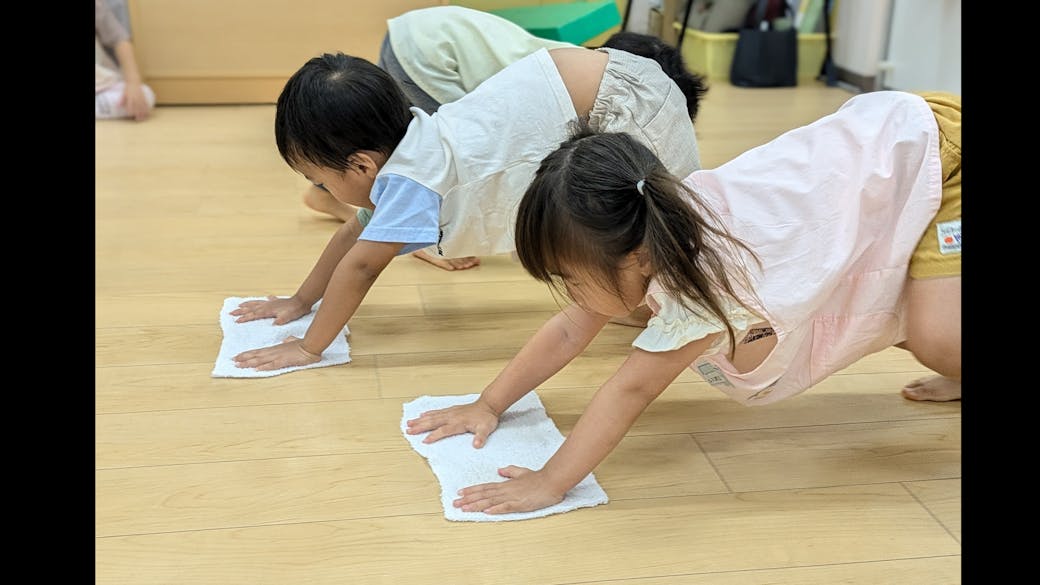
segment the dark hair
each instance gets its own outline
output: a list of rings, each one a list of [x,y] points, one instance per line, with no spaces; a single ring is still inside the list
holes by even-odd
[[[300,161],[341,171],[350,167],[350,156],[360,150],[373,150],[389,156],[404,136],[412,118],[408,101],[390,75],[368,60],[339,53],[326,53],[308,61],[288,80],[277,101],[275,120],[275,138],[281,157],[291,166]]]
[[[663,70],[677,85],[686,97],[688,111],[691,121],[695,119],[699,109],[700,100],[708,89],[704,77],[688,70],[679,50],[667,44],[659,38],[655,36],[631,32],[620,32],[609,37],[602,47],[613,48],[654,60],[659,63]]]
[[[516,252],[523,267],[533,278],[551,285],[559,294],[568,295],[558,278],[564,268],[583,267],[605,288],[621,296],[617,269],[625,256],[642,246],[648,256],[651,269],[661,286],[690,312],[705,318],[705,310],[727,326],[732,350],[734,332],[720,301],[724,292],[741,305],[727,270],[727,259],[738,258],[739,247],[758,259],[746,245],[727,233],[715,214],[689,189],[669,173],[651,150],[626,133],[595,133],[585,125],[577,125],[571,138],[544,159],[519,204],[515,233]],[[751,294],[746,271],[739,270],[736,276]],[[644,181],[641,195],[636,183]]]

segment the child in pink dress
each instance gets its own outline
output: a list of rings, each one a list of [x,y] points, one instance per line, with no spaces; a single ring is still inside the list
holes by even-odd
[[[938,375],[909,383],[902,391],[909,400],[960,400],[961,355],[960,150],[960,97],[948,94],[881,91],[854,96],[836,112],[749,151],[717,169],[695,171],[681,181],[671,176],[650,151],[625,135],[581,131],[544,160],[519,206],[515,249],[529,274],[560,289],[574,302],[548,321],[472,404],[428,412],[408,422],[410,434],[429,432],[426,443],[464,432],[474,433],[473,447],[482,447],[502,412],[581,353],[612,316],[623,315],[644,304],[654,313],[627,360],[600,388],[557,453],[539,471],[512,466],[499,470],[509,481],[465,487],[454,504],[462,509],[494,514],[535,510],[558,502],[605,458],[644,410],[687,366],[732,398],[748,406],[769,404],[797,394],[864,356],[892,346],[903,347]]]

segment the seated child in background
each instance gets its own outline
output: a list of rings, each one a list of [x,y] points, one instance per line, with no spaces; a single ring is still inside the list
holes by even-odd
[[[644,303],[655,313],[616,373],[600,387],[557,452],[539,471],[508,465],[498,471],[509,480],[463,488],[454,506],[494,514],[535,510],[558,503],[609,454],[648,405],[688,366],[728,396],[746,405],[765,405],[796,395],[861,358],[894,345],[906,349],[937,375],[906,384],[902,395],[912,400],[953,401],[961,397],[960,98],[951,94],[880,91],[851,97],[838,111],[747,152],[716,169],[695,171],[679,182],[650,150],[626,134],[579,133],[546,158],[520,204],[516,224],[517,255],[529,274],[565,293],[574,302],[545,323],[472,404],[427,412],[407,423],[409,434],[429,432],[426,443],[469,431],[475,448],[483,447],[505,410],[580,354],[613,315],[625,315]]]
[[[457,6],[438,6],[409,11],[387,21],[388,31],[383,40],[378,65],[397,81],[411,105],[433,115],[442,104],[454,102],[474,89],[481,83],[510,64],[542,48],[548,49],[574,47],[569,43],[545,39],[532,35],[515,23],[488,12]],[[699,101],[706,89],[703,79],[687,70],[678,51],[656,37],[628,32],[612,35],[603,46],[623,50],[658,61],[667,75],[678,84],[685,95],[691,120],[695,118]],[[311,186],[303,193],[303,202],[310,208],[345,221],[358,210],[339,201],[319,186]],[[412,254],[446,270],[467,269],[479,264],[478,257],[440,258],[421,250]]]
[[[144,84],[136,63],[135,53],[126,27],[118,20],[105,0],[95,0],[95,119],[130,118],[139,121],[147,119],[155,103],[155,95],[151,88]]]
[[[384,71],[366,60],[341,54],[326,54],[312,59],[291,77],[277,101],[275,126],[276,142],[285,162],[316,185],[322,185],[338,200],[366,211],[351,217],[339,228],[298,290],[290,298],[248,302],[232,312],[239,322],[268,318],[281,325],[309,313],[320,298],[321,304],[304,338],[241,353],[235,359],[240,367],[270,370],[313,363],[342,330],[382,271],[395,256],[424,249],[444,259],[512,252],[516,206],[542,160],[566,138],[569,126],[579,118],[598,130],[630,132],[659,156],[670,171],[683,176],[699,168],[696,139],[685,96],[655,61],[613,49],[540,49],[503,69],[458,101],[443,105],[434,116],[410,105],[393,79]]]

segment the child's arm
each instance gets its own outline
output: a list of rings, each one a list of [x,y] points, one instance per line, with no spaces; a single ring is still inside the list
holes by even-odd
[[[143,80],[138,67],[133,46],[129,40],[124,40],[115,45],[113,49],[125,82],[125,88],[121,103],[128,113],[136,120],[140,121],[147,118],[151,110],[143,90]]]
[[[322,353],[342,331],[381,272],[403,247],[403,243],[378,242],[366,240],[358,240],[335,266],[322,297],[322,303],[317,312],[303,339],[290,338],[280,345],[244,352],[234,357],[237,367],[255,368],[261,371],[271,370],[318,362]]]
[[[246,301],[230,313],[240,323],[265,318],[274,318],[273,325],[281,325],[290,322],[310,313],[312,307],[323,295],[337,266],[354,245],[363,228],[357,218],[353,217],[348,219],[337,229],[309,274],[294,295],[285,299],[270,295],[265,301]]]
[[[541,470],[535,471],[515,466],[500,469],[499,474],[511,480],[473,486],[462,489],[453,504],[465,511],[481,511],[492,514],[537,510],[561,502],[568,491],[579,483],[613,450],[648,405],[687,367],[706,350],[719,334],[713,334],[673,351],[656,353],[635,349],[618,370],[597,392],[562,445]]]
[[[524,395],[551,377],[582,352],[608,321],[609,317],[585,311],[571,304],[544,324],[472,404],[425,412],[417,418],[407,421],[408,435],[432,431],[422,442],[431,443],[445,437],[468,432],[474,433],[473,446],[480,449],[497,426],[499,416]]]

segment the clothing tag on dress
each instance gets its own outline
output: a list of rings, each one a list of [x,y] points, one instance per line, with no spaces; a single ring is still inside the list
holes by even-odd
[[[941,254],[961,253],[961,219],[951,220],[952,221],[942,222],[937,224],[937,233],[939,249]]]
[[[729,382],[719,367],[709,362],[705,362],[697,365],[698,370],[706,381],[713,386],[722,386],[733,387],[733,384]]]

